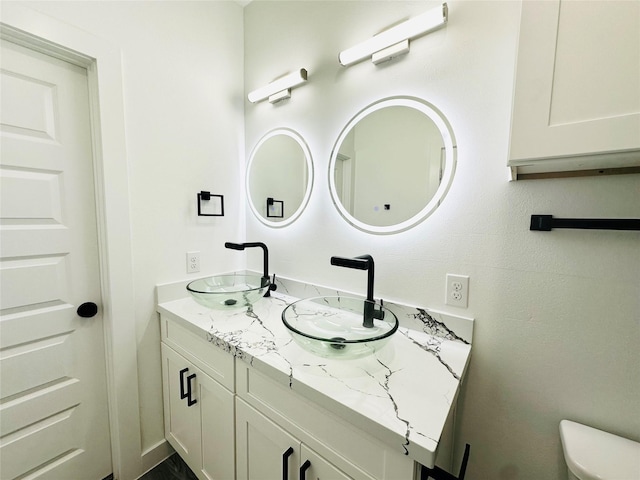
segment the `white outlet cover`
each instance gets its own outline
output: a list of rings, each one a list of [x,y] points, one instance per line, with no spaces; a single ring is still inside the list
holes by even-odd
[[[186,252],[186,267],[187,273],[196,273],[200,271],[200,252],[198,251]]]
[[[468,308],[469,282],[469,276],[450,274],[446,274],[446,295],[445,304],[462,308]]]

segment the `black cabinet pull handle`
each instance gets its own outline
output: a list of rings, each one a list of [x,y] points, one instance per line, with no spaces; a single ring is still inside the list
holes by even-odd
[[[188,376],[186,380],[187,382],[187,404],[189,407],[194,405],[197,403],[197,399],[192,399],[192,397],[191,380],[196,378],[196,374],[193,374]]]
[[[180,369],[179,375],[180,373],[180,399],[184,399],[187,398],[187,392],[185,388],[184,375],[184,374],[188,372],[189,368],[185,368],[181,370]]]
[[[308,470],[311,466],[311,462],[307,459],[300,467],[299,472],[299,476],[300,480],[305,480],[306,478],[306,470]]]
[[[282,479],[284,480],[288,480],[288,461],[290,456],[294,453],[294,449],[290,446],[282,455]]]

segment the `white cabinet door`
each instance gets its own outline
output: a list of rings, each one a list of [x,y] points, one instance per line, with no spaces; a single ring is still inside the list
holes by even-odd
[[[298,470],[300,463],[300,442],[280,427],[240,399],[236,398],[236,430],[237,452],[237,480],[294,480],[298,478]]]
[[[234,413],[234,395],[206,374],[196,368],[198,393],[197,397],[200,407],[200,423],[202,451],[202,473],[204,478],[215,480],[226,480],[235,478],[235,436]]]
[[[346,474],[280,427],[275,423],[240,399],[236,397],[237,465],[237,480],[347,480],[352,478]]]
[[[315,452],[302,443],[301,450],[302,465],[299,480],[349,480],[352,478],[341,471]]]
[[[529,0],[522,3],[522,10],[513,108],[509,164],[521,173],[640,167],[640,2],[611,0],[578,1],[556,0]]]
[[[165,420],[165,437],[198,477],[204,480],[226,480],[235,478],[235,443],[233,394],[168,346],[162,343],[163,377]]]
[[[193,365],[166,345],[162,344],[163,377],[165,432],[165,437],[181,457],[195,473],[202,469],[202,457],[200,417],[200,409],[196,396],[197,386],[195,377],[188,378],[196,372]]]

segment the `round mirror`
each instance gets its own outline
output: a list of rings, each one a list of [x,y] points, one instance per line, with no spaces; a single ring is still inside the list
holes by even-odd
[[[282,128],[274,130],[266,134],[258,143],[253,150],[247,168],[246,187],[250,208],[259,220],[265,224],[274,227],[280,227],[290,224],[301,214],[309,199],[311,193],[313,177],[313,169],[310,151],[301,137],[294,131]]]
[[[427,102],[412,97],[393,97],[376,102],[358,113],[345,127],[338,138],[332,153],[329,169],[330,190],[334,203],[343,217],[357,228],[374,233],[392,233],[405,230],[421,221],[433,212],[443,199],[451,183],[455,168],[456,147],[452,131],[442,114]]]

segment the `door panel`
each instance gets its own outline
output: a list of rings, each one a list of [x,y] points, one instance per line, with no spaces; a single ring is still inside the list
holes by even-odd
[[[2,179],[3,196],[12,200],[2,203],[0,213],[2,219],[18,221],[22,219],[38,219],[39,223],[46,219],[56,223],[61,223],[60,188],[60,174],[52,172],[30,172],[17,169],[3,168],[0,172]]]
[[[77,407],[71,407],[39,421],[20,430],[7,435],[3,438],[2,453],[3,451],[2,472],[3,478],[15,478],[40,466],[45,465],[55,458],[72,453],[80,454],[81,450],[73,439],[75,430],[79,428]],[[81,474],[78,470],[76,478],[81,478]]]
[[[107,397],[103,325],[101,314],[89,319],[81,319],[76,313],[77,306],[89,300],[101,306],[89,100],[86,70],[3,40],[1,47],[0,156],[0,458],[3,479],[28,478],[102,479],[112,472]]]
[[[3,99],[2,121],[3,125],[3,130],[18,135],[49,140],[55,140],[56,134],[55,124],[57,119],[55,104],[56,96],[55,85],[33,77],[27,76],[15,71],[5,71],[3,75],[3,89],[7,90],[7,94]]]
[[[0,372],[2,379],[0,386],[0,394],[2,399],[36,388],[65,377],[69,367],[69,350],[70,334],[66,333],[55,337],[44,338],[3,350],[0,365]],[[39,368],[31,368],[34,363]]]
[[[33,412],[37,411],[42,418],[47,418],[52,416],[59,412],[67,410],[74,406],[73,398],[79,395],[80,385],[78,379],[67,379],[59,381],[52,382],[47,386],[37,389],[23,397],[12,401],[9,401],[2,405],[3,420],[0,426],[0,435],[4,436],[10,434],[26,427],[32,423]]]
[[[3,260],[0,266],[0,294],[2,298],[2,310],[6,311],[11,309],[22,308],[30,308],[31,305],[62,301],[68,294],[66,287],[66,257],[60,256],[52,256],[33,258],[26,257]]]

